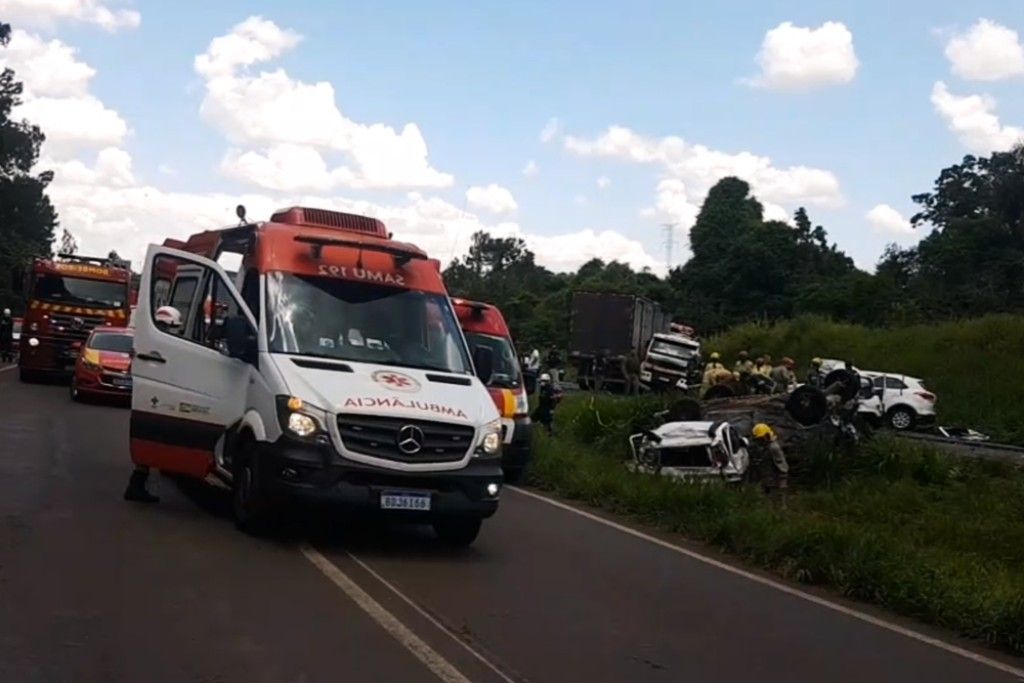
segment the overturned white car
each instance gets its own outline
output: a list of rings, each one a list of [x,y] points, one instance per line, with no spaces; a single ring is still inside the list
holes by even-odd
[[[652,430],[632,435],[629,439],[634,458],[630,466],[635,471],[666,476],[689,481],[715,479],[721,479],[730,482],[741,481],[749,466],[748,442],[727,422],[695,421],[668,422]]]

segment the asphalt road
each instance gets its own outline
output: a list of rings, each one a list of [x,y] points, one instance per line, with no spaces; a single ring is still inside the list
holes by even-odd
[[[787,681],[1017,681],[1009,672],[739,575],[517,491],[506,492],[502,507],[470,551],[444,550],[423,528],[370,526],[340,515],[295,521],[281,538],[260,541],[236,532],[228,517],[225,497],[221,492],[183,490],[167,479],[154,481],[163,502],[146,508],[120,500],[129,471],[126,410],[108,406],[71,404],[63,387],[19,384],[13,372],[0,374],[0,681],[314,682],[319,681]],[[985,652],[1012,667],[1023,663]]]

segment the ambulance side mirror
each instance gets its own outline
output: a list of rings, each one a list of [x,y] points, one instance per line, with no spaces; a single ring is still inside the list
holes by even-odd
[[[223,328],[224,340],[229,356],[250,363],[255,362],[257,354],[256,336],[245,316],[238,315],[227,318],[224,322]]]
[[[478,378],[486,385],[490,380],[493,374],[493,366],[494,362],[493,353],[489,347],[479,346],[474,349],[473,356],[473,360]]]

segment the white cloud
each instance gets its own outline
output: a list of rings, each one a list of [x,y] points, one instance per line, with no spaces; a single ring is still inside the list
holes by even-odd
[[[174,167],[169,164],[161,163],[158,167],[158,172],[163,175],[172,177],[177,175],[177,171]]]
[[[540,264],[556,271],[574,271],[591,259],[598,258],[606,262],[616,261],[628,264],[635,269],[649,268],[656,272],[664,272],[664,265],[649,254],[641,243],[612,230],[597,231],[588,229],[572,233],[552,236],[529,235],[524,238],[529,248],[534,251]]]
[[[41,128],[46,136],[44,151],[49,155],[65,157],[83,147],[101,147],[121,144],[129,131],[127,124],[116,111],[110,109],[88,92],[90,82],[97,72],[91,66],[79,60],[75,49],[58,40],[46,40],[21,30],[14,30],[7,49],[0,50],[0,68],[8,67],[14,70],[18,79],[24,82],[23,104],[14,111],[14,117],[27,119]]]
[[[1024,48],[1016,31],[986,19],[982,18],[966,32],[952,37],[946,45],[945,54],[950,61],[953,73],[963,78],[971,80],[992,81],[1024,75]]]
[[[205,53],[195,57],[195,70],[206,80],[206,95],[201,106],[201,114],[206,121],[225,134],[230,141],[249,150],[232,153],[235,158],[245,157],[250,163],[227,167],[234,178],[247,169],[258,171],[251,181],[266,187],[265,177],[259,172],[280,162],[282,144],[293,157],[304,147],[303,155],[335,154],[343,156],[348,165],[339,165],[329,173],[333,183],[358,188],[448,187],[453,183],[452,175],[438,171],[429,164],[426,143],[417,125],[409,122],[399,131],[383,123],[363,124],[348,119],[337,106],[334,87],[328,82],[307,83],[293,79],[282,69],[252,73],[250,67],[276,58],[299,43],[300,36],[259,17],[252,17],[238,25],[228,34],[214,39]],[[323,175],[307,189],[323,189]]]
[[[141,15],[136,11],[128,9],[111,9],[104,0],[0,0],[0,15],[4,20],[14,24],[50,28],[60,21],[71,21],[96,25],[107,31],[115,31],[122,28],[137,28],[141,22]]]
[[[611,179],[606,176],[601,176],[596,180],[596,184],[599,189],[606,189],[611,186],[612,182]]]
[[[478,186],[470,187],[466,192],[467,204],[472,207],[485,210],[495,214],[505,214],[516,210],[518,206],[511,192],[506,188],[493,183],[486,186]]]
[[[551,141],[559,135],[561,131],[561,121],[556,117],[551,117],[539,134],[540,141],[546,143]]]
[[[582,207],[588,205],[588,197],[582,194],[576,194],[573,198],[573,203],[578,206]]]
[[[537,175],[540,170],[538,164],[533,160],[529,160],[522,170],[521,174],[527,177],[532,177]]]
[[[859,63],[855,53],[852,34],[843,23],[830,21],[817,28],[798,27],[789,22],[784,22],[766,32],[757,60],[762,72],[757,76],[744,82],[750,85],[773,90],[788,91],[806,90],[822,86],[842,84],[852,81],[857,71]]]
[[[880,204],[873,207],[865,216],[871,226],[872,232],[885,235],[902,236],[913,235],[914,231],[909,220],[903,217],[897,210],[886,204]]]
[[[951,93],[945,83],[939,81],[933,86],[931,101],[937,112],[946,122],[949,130],[953,132],[964,146],[975,153],[984,155],[996,151],[1006,151],[1018,143],[1024,141],[1024,128],[1002,124],[995,113],[997,102],[987,95],[958,96]]]
[[[767,218],[788,218],[788,212],[782,205],[806,204],[834,208],[844,205],[838,179],[829,171],[803,166],[779,168],[772,164],[771,159],[746,152],[731,154],[688,143],[681,138],[673,136],[657,139],[643,136],[627,128],[614,126],[593,140],[569,136],[565,139],[565,148],[578,156],[611,158],[630,163],[661,166],[665,174],[657,186],[655,206],[643,211],[644,216],[678,223],[684,231],[692,227],[704,197],[710,188],[723,177],[736,176],[749,182],[755,195],[764,203]]]

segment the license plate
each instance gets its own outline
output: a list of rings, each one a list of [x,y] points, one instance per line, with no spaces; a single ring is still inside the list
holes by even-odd
[[[430,511],[431,499],[430,494],[426,493],[385,492],[381,494],[380,501],[381,509],[398,510],[423,511]]]
[[[132,377],[115,377],[112,382],[114,386],[124,388],[132,388]]]

